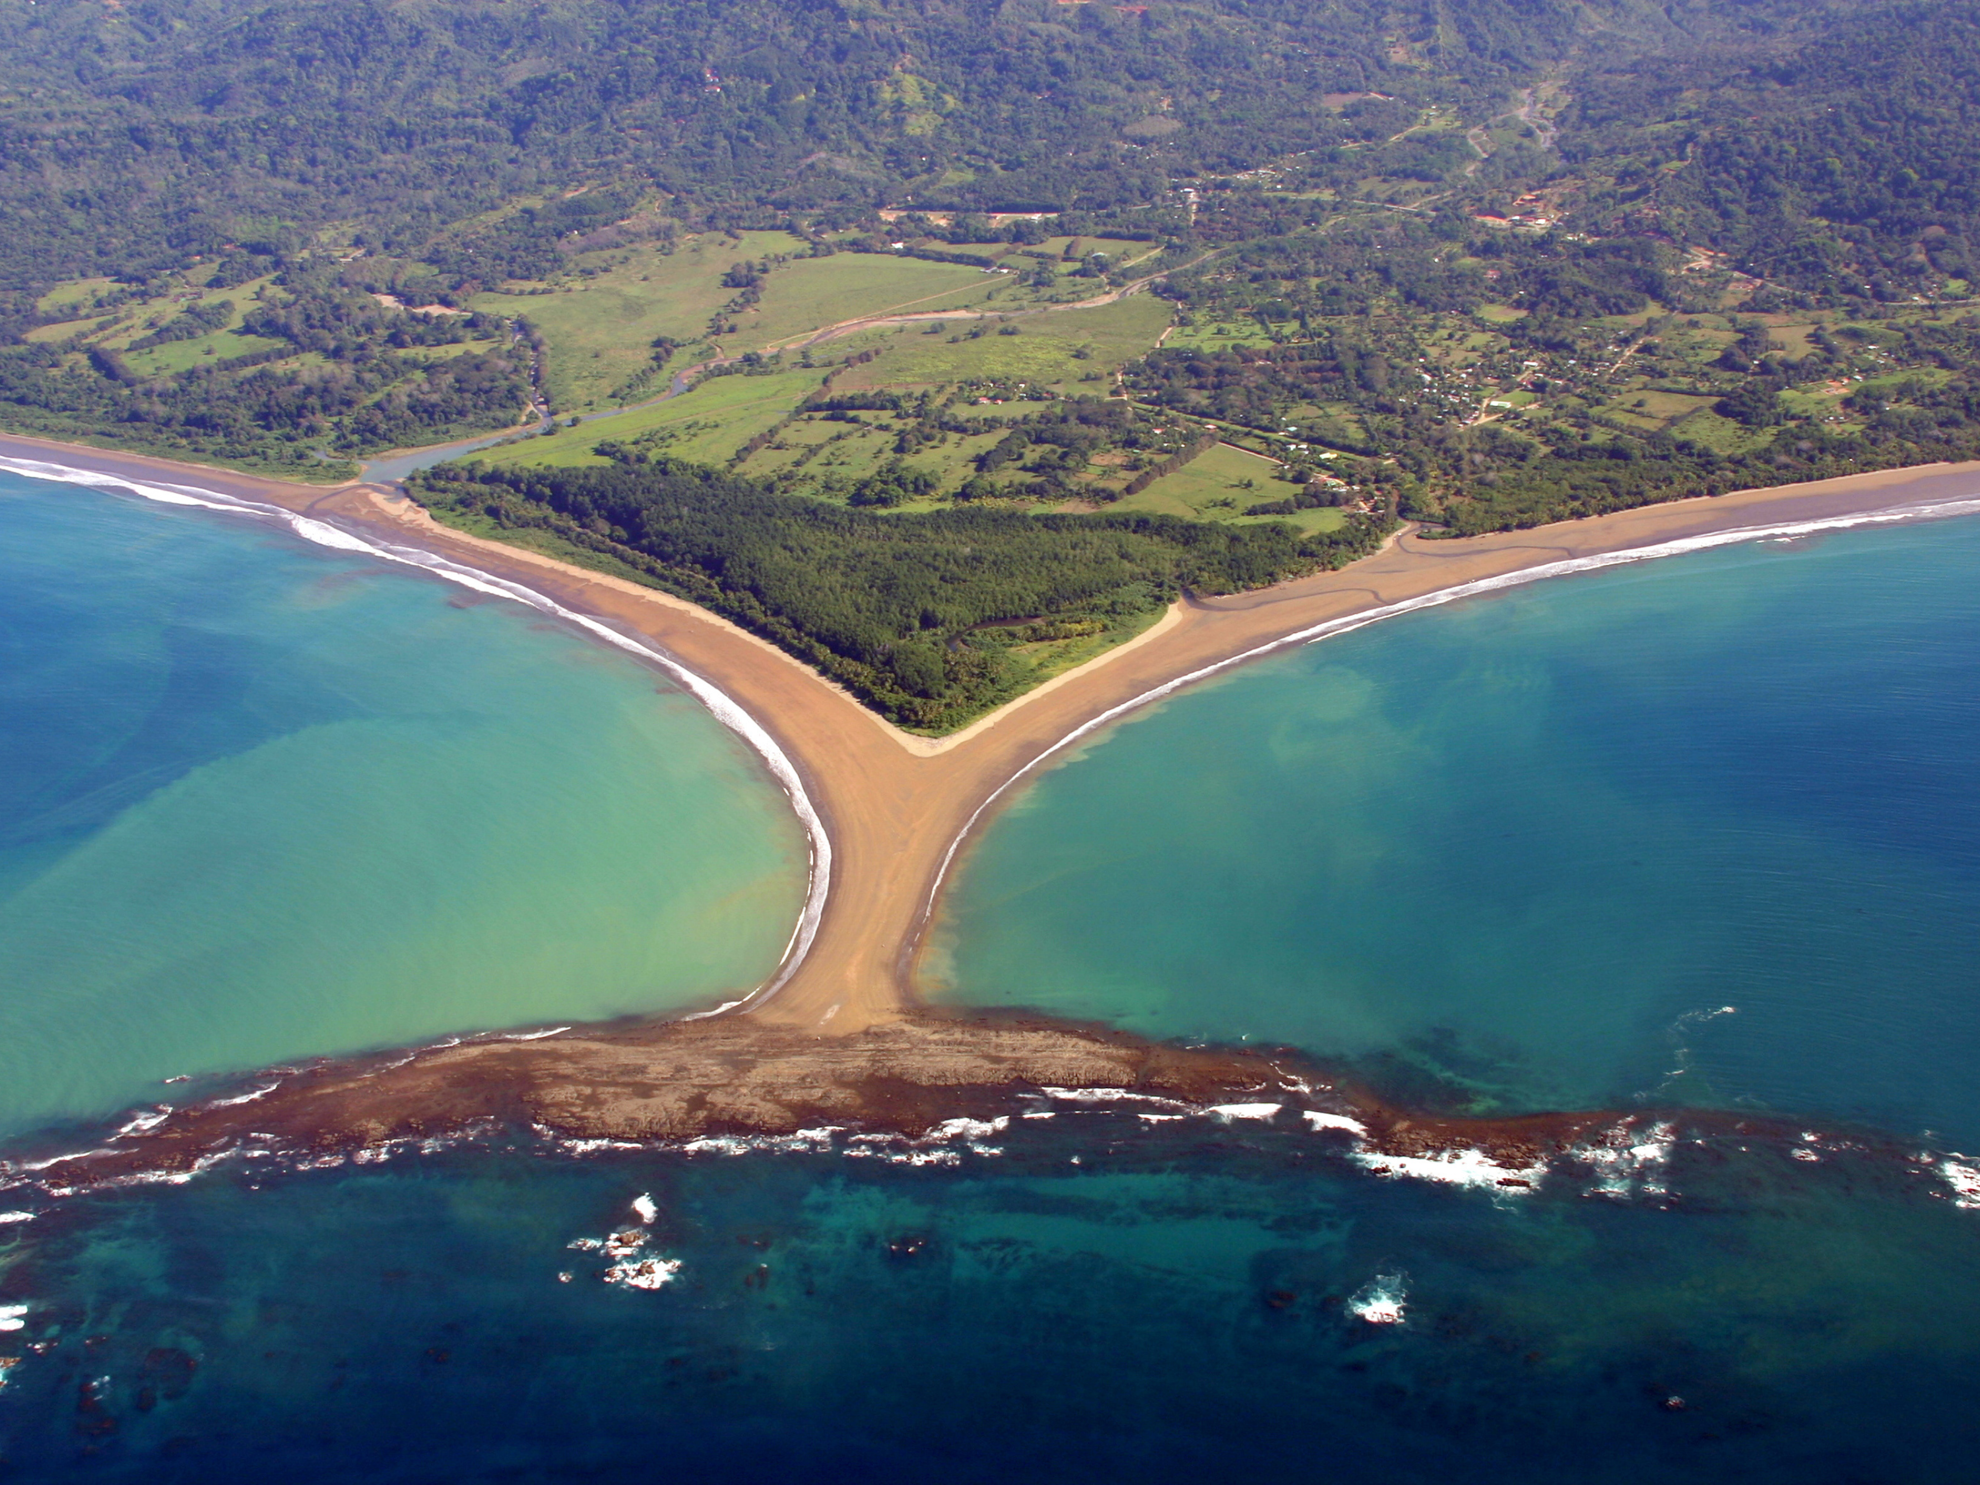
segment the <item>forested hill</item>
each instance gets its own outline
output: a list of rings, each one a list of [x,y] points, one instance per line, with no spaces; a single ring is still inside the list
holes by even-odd
[[[1687,51],[1584,71],[1561,142],[1565,166],[1613,178],[1583,199],[1581,216],[1593,229],[1649,231],[1730,251],[1753,274],[1806,289],[1843,288],[1885,301],[1915,293],[1922,270],[1968,277],[1980,255],[1980,8],[1968,2],[1865,7],[1815,28],[1716,58]]]
[[[1689,109],[1694,84],[1795,93],[1797,68],[1804,43],[1844,47],[1848,87],[1887,81],[1876,44],[1906,37],[1880,23],[1824,43],[1823,7],[1754,0],[1661,6],[1641,1],[1158,0],[1127,5],[1029,0],[546,0],[530,3],[159,0],[0,0],[8,44],[0,53],[0,286],[163,266],[234,241],[292,250],[329,226],[377,252],[425,251],[472,277],[542,272],[551,243],[619,220],[649,191],[737,216],[900,203],[1006,210],[1145,206],[1168,201],[1177,181],[1246,170],[1295,151],[1337,152],[1384,143],[1435,105],[1475,122],[1521,86],[1566,71],[1596,79],[1611,108]],[[1936,96],[1973,68],[1970,40],[1950,18],[1942,42],[1965,50],[1936,74]],[[1934,179],[1902,130],[1885,141],[1880,165]],[[1750,158],[1713,159],[1726,191],[1756,190]],[[1605,117],[1590,120],[1595,147],[1642,152]],[[476,224],[478,214],[545,192],[520,220]],[[1687,149],[1693,132],[1682,124],[1649,145]],[[1706,186],[1697,199],[1730,225],[1737,216]]]
[[[594,470],[662,457],[742,476],[764,497],[891,512],[907,531],[1024,517],[1190,520],[1312,547],[1405,516],[1460,534],[1759,484],[1958,457],[1980,450],[1980,0],[476,0],[0,0],[0,426],[325,480],[394,448],[512,433],[490,465]]]

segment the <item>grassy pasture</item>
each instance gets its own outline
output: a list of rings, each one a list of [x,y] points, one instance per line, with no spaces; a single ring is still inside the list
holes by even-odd
[[[237,329],[256,302],[256,295],[273,281],[266,276],[226,290],[207,290],[189,295],[187,290],[176,286],[155,297],[124,306],[115,311],[116,323],[93,342],[119,351],[180,315],[190,304],[231,301],[234,307],[226,323],[210,335],[195,338],[206,343]],[[194,342],[175,342],[151,352],[139,352],[133,366],[142,365],[147,357]]]
[[[1683,420],[1681,432],[1683,437],[1723,453],[1743,452],[1761,442],[1762,438],[1735,421],[1723,417],[1707,407],[1695,412]]]
[[[1220,443],[1177,471],[1158,480],[1139,493],[1116,502],[1110,509],[1145,511],[1194,519],[1249,524],[1270,521],[1286,522],[1313,533],[1336,529],[1345,522],[1345,513],[1337,508],[1325,507],[1301,510],[1290,516],[1250,517],[1243,514],[1248,505],[1289,498],[1293,488],[1272,478],[1276,466],[1272,460]],[[1244,481],[1252,481],[1252,488],[1244,488]]]
[[[1263,346],[1272,344],[1272,336],[1253,319],[1222,319],[1200,314],[1193,325],[1176,325],[1162,343],[1164,349],[1181,349],[1201,351],[1218,351],[1249,346]]]
[[[1630,424],[1647,430],[1663,428],[1702,410],[1711,408],[1717,399],[1709,395],[1696,395],[1666,391],[1644,390],[1624,393],[1603,410]]]
[[[1113,509],[1146,511],[1198,519],[1225,520],[1237,519],[1248,504],[1282,498],[1291,491],[1271,478],[1277,466],[1271,460],[1219,443],[1174,473],[1159,478],[1142,491],[1116,503]],[[1253,481],[1253,489],[1242,488],[1245,480]]]
[[[265,277],[226,289],[191,293],[178,282],[151,298],[122,305],[101,313],[36,327],[23,336],[31,342],[55,343],[80,337],[86,344],[126,353],[129,365],[140,374],[156,376],[181,372],[201,363],[216,364],[281,345],[280,341],[240,333],[239,326],[256,302],[257,294],[273,281]],[[191,303],[230,301],[234,308],[225,324],[206,334],[140,351],[129,351],[130,345],[180,315]],[[44,312],[92,309],[113,286],[107,279],[85,279],[59,285],[38,301]]]
[[[37,326],[24,332],[21,339],[32,343],[57,343],[91,331],[99,322],[102,316],[95,316]]]
[[[795,370],[768,375],[718,377],[695,386],[681,396],[647,407],[586,420],[580,426],[490,449],[477,457],[496,465],[538,467],[576,467],[609,463],[591,451],[603,439],[629,440],[642,434],[671,431],[675,435],[660,450],[670,455],[706,464],[724,464],[749,438],[772,427],[822,383],[824,371]]]
[[[738,335],[721,340],[725,350],[761,350],[800,338],[805,334],[848,319],[892,313],[913,313],[979,307],[991,290],[1002,286],[1006,279],[975,268],[890,255],[841,253],[830,257],[802,259],[776,268],[763,284],[761,303],[737,317]]]
[[[105,277],[94,277],[64,282],[49,290],[36,301],[37,311],[45,314],[73,310],[79,315],[87,315],[92,307],[117,287],[115,280]]]
[[[126,358],[128,364],[141,374],[160,375],[183,371],[203,362],[222,365],[227,360],[282,346],[285,341],[223,329],[195,338],[166,344],[146,351],[129,353]]]
[[[720,281],[738,262],[805,250],[799,239],[781,231],[743,232],[738,241],[716,232],[683,239],[670,255],[651,243],[576,260],[575,267],[603,270],[568,281],[551,294],[483,293],[472,299],[470,307],[507,316],[524,315],[542,331],[546,345],[545,384],[555,406],[562,411],[586,412],[618,405],[611,394],[652,363],[651,341],[663,335],[683,344],[704,336],[710,318],[739,292]]]
[[[1027,688],[1084,664],[1150,627],[1162,617],[1161,612],[1128,616],[1095,633],[1065,640],[1036,642],[1013,646],[1007,654],[1022,667]]]
[[[1791,388],[1779,393],[1779,401],[1790,413],[1799,416],[1824,416],[1835,412],[1845,393]]]
[[[1000,379],[1065,393],[1105,393],[1122,364],[1147,352],[1170,322],[1171,310],[1167,302],[1143,293],[1098,308],[1015,315],[1006,323],[1018,333],[1005,336],[994,323],[973,339],[968,334],[978,324],[958,322],[951,331],[961,339],[927,335],[915,327],[858,338],[846,345],[883,351],[876,360],[848,371],[834,384],[838,390],[891,387],[917,388],[977,379]]]
[[[739,468],[747,474],[769,477],[792,473],[816,481],[855,481],[873,473],[894,459],[894,440],[905,421],[892,415],[868,412],[858,414],[859,422],[837,422],[818,415],[802,415],[780,432],[770,445],[753,453]],[[952,492],[974,473],[974,460],[1004,437],[1001,429],[982,435],[947,435],[942,442],[903,458],[908,467],[934,475],[944,493]],[[937,503],[920,501],[904,508]]]

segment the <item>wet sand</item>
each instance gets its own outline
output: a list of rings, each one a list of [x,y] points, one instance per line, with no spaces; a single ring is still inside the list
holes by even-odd
[[[918,1012],[834,1038],[752,1017],[592,1026],[542,1038],[481,1040],[272,1069],[242,1081],[234,1096],[151,1112],[91,1146],[0,1165],[0,1191],[31,1185],[54,1195],[133,1180],[182,1179],[220,1164],[261,1161],[313,1165],[422,1142],[528,1127],[565,1140],[670,1143],[842,1132],[937,1145],[955,1132],[954,1120],[990,1122],[1060,1108],[1114,1104],[1158,1117],[1259,1120],[1338,1131],[1378,1159],[1447,1159],[1467,1152],[1490,1163],[1479,1172],[1488,1183],[1530,1187],[1532,1168],[1642,1114],[1547,1114],[1495,1120],[1438,1118],[1395,1109],[1277,1051],[1177,1048],[1102,1029],[1022,1016],[948,1017]]]
[[[1435,541],[1407,531],[1381,551],[1346,568],[1223,599],[1185,599],[1155,628],[946,739],[930,740],[900,732],[810,669],[754,636],[682,600],[523,550],[442,528],[410,500],[382,487],[353,485],[330,490],[4,435],[0,452],[133,478],[197,486],[281,505],[401,544],[415,544],[544,593],[559,603],[638,633],[725,692],[767,728],[794,763],[833,843],[832,887],[811,950],[774,995],[748,1006],[752,1022],[847,1037],[914,1013],[914,968],[940,885],[965,837],[984,826],[1007,786],[1081,730],[1104,724],[1143,698],[1319,625],[1345,621],[1478,582],[1667,543],[1756,527],[1857,516],[1980,495],[1980,464],[1930,466],[1653,506],[1531,530]]]
[[[281,1068],[241,1085],[251,1096],[193,1104],[87,1153],[45,1166],[36,1181],[66,1187],[194,1169],[240,1154],[345,1150],[523,1120],[575,1138],[678,1139],[730,1133],[786,1133],[831,1122],[919,1135],[950,1117],[996,1118],[1047,1086],[1127,1089],[1196,1106],[1267,1101],[1354,1119],[1370,1152],[1407,1158],[1463,1148],[1484,1152],[1515,1186],[1521,1170],[1630,1116],[1587,1112],[1498,1121],[1438,1119],[1390,1107],[1282,1054],[1174,1048],[1042,1018],[934,1014],[916,1003],[913,975],[924,932],[952,859],[1018,779],[1077,739],[1199,678],[1322,625],[1354,623],[1464,586],[1684,540],[1969,500],[1980,491],[1980,464],[1899,471],[1658,506],[1527,531],[1445,542],[1404,532],[1380,552],[1344,569],[1225,599],[1186,599],[1141,636],[942,740],[905,735],[782,651],[693,605],[632,583],[440,527],[406,497],[378,486],[310,487],[159,460],[0,434],[0,455],[266,502],[402,546],[417,545],[634,632],[715,685],[754,716],[791,758],[834,846],[835,867],[816,941],[779,990],[735,1015],[685,1022],[641,1021]]]

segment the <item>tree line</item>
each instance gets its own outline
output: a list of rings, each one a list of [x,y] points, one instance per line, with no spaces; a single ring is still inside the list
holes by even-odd
[[[1155,611],[1185,590],[1222,593],[1262,586],[1372,550],[1387,527],[1380,518],[1355,518],[1339,531],[1308,537],[1287,524],[1217,525],[1143,514],[1044,515],[968,506],[892,515],[777,494],[755,481],[662,457],[603,469],[508,469],[474,463],[437,467],[411,483],[415,496],[443,517],[506,530],[538,530],[734,620],[817,668],[903,727],[948,731],[1021,691],[1028,671],[1013,658],[1013,646],[1082,624],[1104,629]]]

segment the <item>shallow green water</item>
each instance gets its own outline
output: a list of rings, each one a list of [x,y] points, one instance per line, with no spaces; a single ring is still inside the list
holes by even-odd
[[[1601,1485],[1962,1485],[1973,1476],[1980,1360],[1980,1163],[1945,1150],[1978,1127],[1980,856],[1980,522],[1714,553],[1402,620],[1255,669],[1127,726],[1030,792],[969,861],[950,927],[963,990],[1187,1036],[1289,1039],[1421,1100],[1488,1109],[1643,1101],[1793,1108],[1795,1121],[1631,1112],[1510,1182],[1371,1155],[1339,1120],[1046,1092],[914,1141],[853,1129],[634,1149],[510,1130],[357,1153],[253,1151],[185,1183],[51,1193],[31,1166],[0,1167],[0,1474],[38,1482],[734,1480],[738,1485],[1041,1480]],[[215,1066],[465,1024],[593,1013],[620,994],[688,998],[766,968],[797,908],[797,832],[746,756],[638,670],[498,606],[454,608],[443,590],[209,520],[65,491],[0,500],[0,523],[50,540],[0,548],[0,580],[47,595],[37,625],[4,630],[4,952],[61,941],[0,1018],[0,1077],[78,1109],[192,1050]],[[28,560],[62,542],[112,555],[107,578]]]
[[[313,547],[235,518],[154,506],[132,499],[0,474],[0,1075],[0,1131],[169,1095],[160,1079],[493,1028],[710,1004],[754,987],[773,970],[798,913],[805,845],[786,801],[749,752],[697,704],[639,665],[500,601],[478,602],[440,583]]]
[[[948,912],[954,995],[971,1003],[1034,1006],[1165,1036],[1292,1043],[1408,1099],[1478,1112],[1674,1103],[1766,1108],[1980,1146],[1980,883],[1980,522],[1962,520],[1701,552],[1407,616],[1263,663],[1133,721],[1031,787],[967,860]]]

